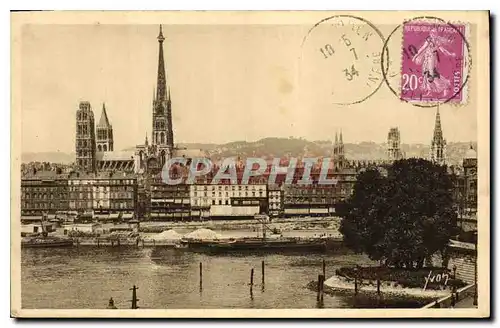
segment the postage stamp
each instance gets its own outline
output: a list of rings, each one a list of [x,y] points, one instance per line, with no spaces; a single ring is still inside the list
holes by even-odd
[[[467,81],[467,45],[466,36],[467,25],[463,24],[432,23],[420,21],[413,21],[404,23],[403,30],[403,39],[400,99],[410,102],[431,103],[443,103],[462,104],[466,102],[467,98],[465,85]]]

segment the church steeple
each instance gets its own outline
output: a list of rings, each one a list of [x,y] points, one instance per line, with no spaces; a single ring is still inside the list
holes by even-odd
[[[96,128],[97,135],[96,142],[97,151],[102,152],[113,151],[114,149],[113,128],[109,121],[106,109],[105,103],[103,103],[101,116]]]
[[[103,103],[101,116],[97,126],[106,127],[110,126],[109,120],[107,115],[106,110],[105,103]]]
[[[166,77],[164,60],[163,47],[163,42],[165,39],[162,32],[162,27],[160,24],[160,30],[159,34],[157,38],[159,43],[159,57],[158,62],[157,83],[157,87],[156,100],[161,102],[165,100],[166,96]]]
[[[162,158],[161,163],[164,163],[168,156],[169,158],[173,152],[173,135],[172,118],[171,105],[170,90],[167,86],[165,64],[164,60],[163,45],[164,39],[162,27],[160,24],[159,34],[157,38],[159,45],[158,66],[156,86],[156,95],[153,100],[153,109],[152,132],[151,145],[157,145]]]
[[[438,164],[445,164],[446,158],[446,141],[443,137],[443,133],[442,131],[440,114],[439,109],[439,105],[437,108],[435,120],[435,125],[433,133],[433,138],[431,143],[431,147],[430,160]]]
[[[344,155],[344,148],[343,139],[342,130],[340,130],[339,145],[339,152],[338,150],[339,155]]]
[[[337,155],[338,151],[338,144],[339,146],[338,139],[338,135],[336,131],[335,135],[335,139],[333,152],[334,156]]]

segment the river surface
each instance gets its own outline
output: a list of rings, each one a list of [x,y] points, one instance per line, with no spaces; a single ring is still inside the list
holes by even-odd
[[[23,308],[90,309],[106,308],[110,297],[114,298],[117,308],[129,309],[132,293],[129,289],[134,285],[138,286],[137,294],[139,308],[172,309],[201,308],[317,308],[316,292],[307,287],[309,283],[317,280],[318,274],[322,274],[322,260],[326,261],[327,277],[333,275],[336,269],[343,266],[364,265],[375,265],[364,255],[353,254],[348,250],[340,249],[324,254],[264,254],[254,253],[215,255],[163,248],[121,247],[81,247],[61,249],[22,249],[21,260],[21,287]],[[325,295],[323,308],[349,308],[361,306],[353,303],[353,295]],[[265,261],[265,284],[261,283],[261,262]],[[254,286],[250,292],[250,273],[254,267]],[[203,283],[200,291],[200,262],[203,267]]]

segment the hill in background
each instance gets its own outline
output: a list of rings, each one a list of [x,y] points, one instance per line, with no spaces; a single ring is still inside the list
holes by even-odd
[[[202,149],[207,151],[212,158],[235,157],[262,157],[267,158],[288,156],[297,157],[301,157],[305,156],[310,157],[331,156],[333,146],[331,141],[317,140],[319,141],[310,141],[300,138],[273,138],[271,137],[252,142],[238,141],[222,144],[190,143],[179,144],[179,147],[191,149]],[[364,142],[359,143],[344,143],[346,158],[352,160],[374,160],[387,158],[386,148],[386,143]],[[34,162],[45,162],[69,164],[73,162],[75,157],[75,153],[53,152],[40,152],[38,153],[30,152],[28,153],[23,153],[21,159],[23,163]],[[447,157],[450,164],[460,164],[466,152],[471,144],[467,142],[452,142],[447,144]],[[401,147],[406,157],[417,157],[428,158],[431,146],[422,144],[402,144]],[[123,150],[134,150],[133,146]],[[472,144],[476,149],[476,143]]]

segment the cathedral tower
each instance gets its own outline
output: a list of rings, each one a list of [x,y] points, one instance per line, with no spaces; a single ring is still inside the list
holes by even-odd
[[[113,137],[113,129],[110,123],[106,112],[106,108],[104,102],[103,104],[102,111],[100,119],[97,125],[97,151],[102,152],[113,151],[114,146]]]
[[[443,137],[443,132],[442,132],[440,116],[439,109],[438,105],[437,109],[435,121],[435,125],[433,137],[431,144],[430,156],[430,160],[436,163],[441,165],[445,164],[446,160],[446,141]]]
[[[79,170],[90,172],[95,172],[96,166],[96,142],[94,116],[90,103],[86,101],[81,101],[76,114],[76,165]]]
[[[399,129],[396,127],[394,128],[390,128],[388,135],[387,144],[388,160],[393,161],[398,160],[402,158],[401,146],[400,133]]]
[[[165,163],[166,157],[172,156],[174,145],[173,136],[172,119],[171,106],[170,91],[167,87],[165,66],[164,61],[163,46],[164,38],[161,25],[160,26],[160,30],[157,38],[159,43],[159,52],[157,78],[156,94],[153,100],[152,140],[152,144],[157,146],[160,153],[161,161]]]
[[[339,137],[336,132],[335,138],[335,142],[333,152],[333,157],[334,167],[337,169],[342,169],[345,165],[345,155],[344,148],[342,131],[341,130]]]

